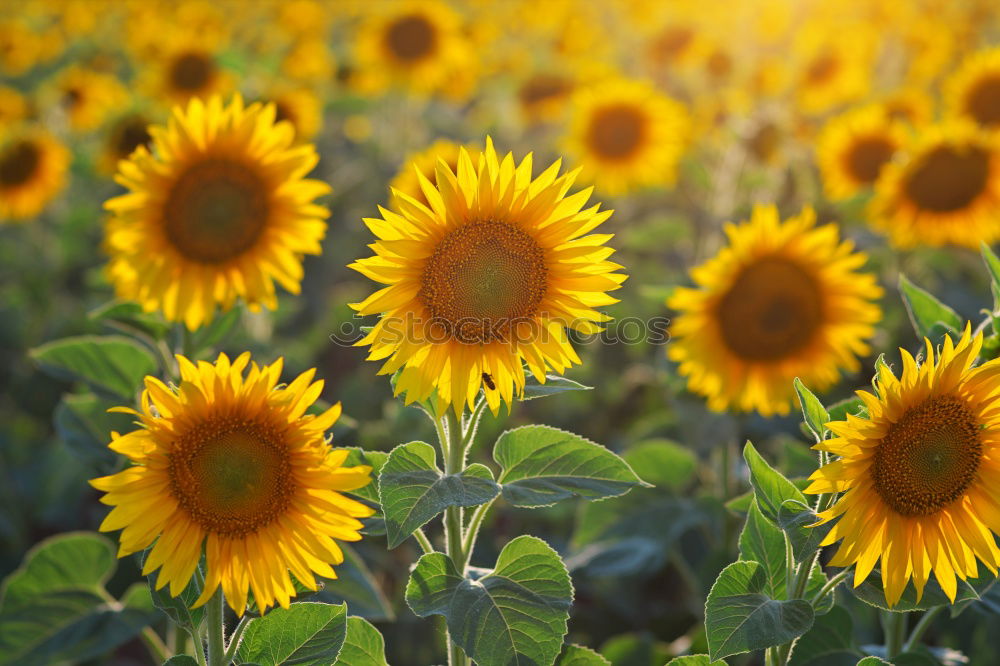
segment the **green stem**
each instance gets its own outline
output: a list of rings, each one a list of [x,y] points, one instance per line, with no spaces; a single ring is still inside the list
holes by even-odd
[[[206,613],[208,637],[208,666],[226,666],[225,662],[223,608],[223,594],[220,586],[208,602],[206,608]]]
[[[227,664],[233,662],[242,637],[242,635],[250,621],[250,615],[245,613],[240,619],[230,639],[225,652],[225,660]]]
[[[428,553],[434,552],[434,548],[422,528],[418,528],[413,535],[425,554]]]
[[[882,611],[882,623],[885,635],[885,646],[886,652],[885,659],[890,660],[897,656],[902,650],[906,633],[906,613],[887,611]]]
[[[463,568],[468,566],[474,549],[479,530],[486,515],[495,500],[495,499],[477,507],[473,513],[466,529],[462,547],[464,556],[464,561],[460,564]]]
[[[166,661],[169,657],[169,653],[167,647],[159,635],[150,627],[146,627],[140,634],[140,638],[154,659],[159,663]]]
[[[927,610],[922,616],[906,641],[903,648],[904,652],[912,650],[919,644],[927,630],[928,630],[937,616],[944,608],[944,606],[936,606]]]
[[[464,469],[466,456],[465,439],[461,424],[461,418],[450,408],[436,426],[445,460],[445,474],[458,474]],[[463,516],[462,507],[450,506],[445,511],[445,537],[447,554],[459,570],[459,574],[464,576],[466,557],[463,545]],[[469,666],[469,660],[460,647],[454,642],[449,633],[448,640],[449,666]]]
[[[852,570],[850,569],[843,569],[828,580],[812,599],[811,602],[814,605],[835,589],[839,584],[848,578]]]

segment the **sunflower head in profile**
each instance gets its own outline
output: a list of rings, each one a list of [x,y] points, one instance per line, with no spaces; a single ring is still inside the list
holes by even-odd
[[[820,524],[835,521],[822,546],[842,541],[831,565],[845,567],[855,565],[854,580],[856,586],[865,580],[879,561],[886,600],[894,606],[912,577],[918,600],[931,573],[951,600],[956,599],[957,579],[978,577],[977,558],[996,576],[1000,557],[995,537],[1000,531],[1000,360],[973,367],[982,345],[982,334],[972,337],[969,326],[956,344],[947,336],[938,355],[930,342],[926,340],[926,358],[919,364],[907,351],[901,350],[903,369],[899,378],[885,364],[879,364],[874,393],[858,391],[868,415],[826,424],[836,437],[814,446],[836,457],[811,475],[807,493],[844,493],[831,508],[819,514]]]
[[[48,91],[53,102],[52,106],[59,109],[65,116],[71,129],[78,131],[91,130],[99,126],[128,99],[128,94],[119,80],[112,75],[77,65],[73,65],[60,72],[56,77]]]
[[[645,82],[621,79],[607,81],[582,89],[574,95],[571,104],[572,121],[566,141],[566,148],[582,165],[581,177],[595,184],[602,191],[615,195],[645,186],[658,185],[671,185],[675,182],[678,163],[685,148],[690,124],[687,112],[681,104],[657,91],[653,86]]]
[[[793,381],[796,376],[821,390],[838,382],[841,368],[853,371],[860,367],[858,357],[868,352],[867,342],[882,314],[874,301],[883,294],[873,275],[858,271],[867,258],[854,250],[850,241],[841,241],[836,224],[815,227],[815,213],[808,207],[799,215],[782,222],[775,207],[757,205],[749,222],[725,227],[730,244],[715,257],[690,271],[697,288],[678,288],[666,303],[678,313],[671,326],[670,358],[679,363],[679,372],[688,378],[688,389],[707,398],[710,409],[754,411],[766,416],[788,413],[794,399]]]
[[[207,602],[220,585],[230,607],[242,616],[250,589],[261,612],[276,603],[286,608],[296,593],[288,571],[306,588],[317,590],[315,576],[337,577],[330,564],[341,564],[344,556],[336,541],[358,541],[362,518],[372,515],[372,509],[341,494],[369,484],[370,466],[343,467],[348,451],[331,449],[325,434],[341,414],[340,403],[318,415],[306,414],[322,390],[323,381],[313,382],[313,369],[288,384],[279,384],[283,360],[262,367],[250,362],[249,352],[232,361],[222,353],[214,363],[192,362],[178,355],[181,374],[180,386],[167,386],[154,377],[146,377],[140,410],[117,408],[136,415],[140,428],[124,435],[113,433],[109,447],[134,463],[119,473],[91,480],[91,485],[105,494],[100,501],[114,507],[100,526],[101,531],[121,530],[119,558],[151,547],[142,569],[145,576],[159,569],[157,590],[169,584],[170,595],[177,596],[186,588],[205,550],[205,588],[195,607]]]
[[[460,150],[457,171],[438,160],[435,185],[421,174],[419,182],[428,206],[400,192],[395,195],[400,213],[380,208],[383,218],[365,220],[378,239],[372,246],[376,255],[353,262],[350,267],[386,286],[353,307],[362,315],[383,315],[359,345],[370,345],[369,360],[386,360],[379,374],[398,373],[395,393],[406,393],[406,403],[426,400],[435,395],[438,409],[450,404],[457,413],[473,405],[481,387],[494,414],[502,401],[509,405],[525,386],[524,362],[540,383],[550,369],[560,373],[579,360],[568,339],[567,329],[583,332],[600,331],[597,323],[609,319],[593,308],[617,302],[606,293],[617,289],[626,278],[608,258],[614,250],[603,245],[611,236],[589,233],[611,215],[598,204],[584,209],[591,190],[566,196],[577,173],[558,175],[559,161],[533,179],[530,155],[516,166],[511,153],[499,158],[489,138],[485,150],[473,160],[464,148]]]
[[[430,205],[420,185],[420,176],[426,178],[433,186],[437,187],[437,163],[442,160],[452,173],[457,173],[459,155],[464,145],[445,139],[438,139],[425,149],[406,156],[402,167],[390,183],[390,192],[393,198],[404,195],[413,199],[425,206]],[[471,156],[478,156],[480,149],[470,145],[464,146]],[[399,211],[400,206],[396,204],[394,208]]]
[[[399,2],[378,4],[376,11],[365,17],[358,31],[354,49],[358,68],[354,81],[361,90],[377,94],[395,86],[419,95],[440,92],[455,97],[462,97],[470,92],[475,66],[474,51],[463,33],[461,17],[449,6],[437,0],[403,0]]]
[[[238,95],[225,107],[217,95],[206,104],[196,98],[185,108],[176,108],[167,127],[151,126],[152,151],[141,146],[120,165],[116,181],[131,191],[104,204],[112,214],[106,226],[105,248],[110,256],[107,272],[120,298],[137,301],[148,311],[160,310],[170,321],[182,321],[192,330],[212,318],[217,305],[228,310],[239,297],[253,310],[276,307],[275,281],[294,294],[300,290],[303,254],[320,254],[328,212],[312,201],[330,190],[324,183],[304,177],[319,161],[313,145],[292,146],[294,131],[288,122],[275,122],[275,106],[255,104],[246,107]]]
[[[829,198],[836,200],[850,198],[871,189],[883,167],[887,164],[906,142],[907,134],[902,124],[892,121],[881,107],[873,105],[849,111],[828,121],[818,139],[817,152],[824,188]]]
[[[66,183],[66,174],[71,156],[69,150],[41,128],[26,128],[9,132],[0,142],[0,224],[13,220],[26,220],[39,214],[52,199],[62,191]]]
[[[987,130],[1000,130],[1000,47],[995,47],[970,55],[946,83],[947,97],[950,113],[956,117],[971,120]]]
[[[956,121],[925,128],[904,147],[905,160],[888,163],[880,174],[868,215],[872,226],[888,234],[891,242],[898,247],[957,245],[977,248],[983,242],[991,242],[1000,236],[1000,133],[991,136],[971,123]]]

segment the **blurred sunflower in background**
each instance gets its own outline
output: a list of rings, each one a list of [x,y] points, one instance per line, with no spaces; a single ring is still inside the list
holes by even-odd
[[[195,98],[207,99],[215,94],[223,94],[229,92],[234,86],[233,76],[218,63],[216,49],[209,43],[186,38],[180,38],[168,42],[164,47],[164,52],[157,55],[145,72],[145,86],[150,96],[167,104],[184,104]]]
[[[95,129],[103,123],[109,115],[117,111],[127,101],[128,96],[122,84],[115,76],[80,66],[71,66],[59,73],[52,82],[48,97],[52,100],[52,107],[64,114],[70,128],[75,131],[86,131]]]
[[[875,36],[865,25],[852,22],[841,30],[835,30],[825,21],[816,18],[814,23],[809,24],[800,34],[797,46],[799,52],[792,60],[798,67],[794,83],[797,107],[806,114],[819,114],[845,104],[859,100],[869,92],[875,51]]]
[[[343,467],[348,451],[331,449],[325,435],[341,414],[339,403],[317,415],[306,414],[322,390],[323,381],[313,382],[314,370],[303,373],[288,385],[279,385],[283,361],[259,367],[246,352],[233,361],[221,353],[214,363],[193,362],[178,355],[182,382],[170,388],[155,377],[146,377],[140,410],[117,408],[137,416],[140,428],[124,435],[112,434],[111,449],[127,457],[132,464],[114,475],[93,479],[91,485],[105,493],[100,501],[114,507],[101,524],[101,531],[121,530],[119,558],[152,547],[143,564],[143,576],[158,570],[156,589],[169,585],[170,595],[178,596],[188,584],[205,550],[206,571],[203,591],[192,607],[206,603],[221,585],[226,601],[238,616],[243,616],[251,589],[260,614],[276,603],[287,609],[296,592],[288,573],[307,589],[317,590],[315,575],[336,578],[333,566],[345,560],[337,541],[360,541],[361,518],[372,515],[372,508],[340,494],[369,484],[370,466]]]
[[[589,233],[612,215],[597,204],[585,209],[590,189],[567,196],[577,172],[558,176],[559,161],[533,179],[531,156],[515,166],[512,153],[499,158],[490,139],[475,165],[466,149],[460,151],[457,171],[452,171],[442,160],[437,163],[436,186],[421,174],[420,183],[429,207],[401,193],[395,197],[401,213],[379,208],[384,218],[364,220],[378,239],[372,246],[376,255],[353,262],[350,267],[386,286],[352,307],[361,315],[382,315],[359,345],[370,345],[369,360],[386,360],[379,374],[400,373],[395,382],[395,394],[406,393],[406,404],[433,398],[440,409],[451,405],[457,414],[472,404],[482,387],[492,412],[522,394],[526,381],[523,363],[541,383],[550,369],[560,373],[580,360],[567,338],[567,329],[589,334],[600,330],[598,323],[609,318],[593,308],[617,302],[607,292],[618,289],[627,276],[616,271],[622,266],[607,260],[615,250],[604,245],[610,235]]]
[[[611,195],[619,195],[641,187],[655,185],[672,185],[676,180],[678,164],[688,142],[689,117],[683,106],[645,82],[623,79],[605,80],[577,92],[573,97],[571,109],[572,117],[565,142],[566,152],[581,164],[581,178],[596,185],[600,190]]]
[[[1000,46],[978,52],[967,58],[946,82],[948,108],[951,114],[956,117],[971,120],[987,130],[1000,130]]]
[[[817,155],[825,192],[830,199],[848,199],[872,188],[882,169],[907,141],[907,132],[902,124],[891,119],[880,106],[872,105],[853,110],[840,115],[827,122],[818,138]]]
[[[46,131],[38,127],[29,127],[9,132],[0,138],[0,223],[15,220],[26,220],[36,216],[64,189],[71,155],[67,148]]]
[[[275,105],[275,122],[286,121],[293,126],[297,142],[308,141],[315,137],[322,127],[323,121],[323,111],[321,102],[314,92],[304,87],[280,87],[267,95],[267,100]]]
[[[29,113],[29,103],[25,96],[12,87],[0,85],[0,127],[10,128],[27,118]]]
[[[842,541],[830,564],[841,567],[855,565],[854,585],[862,583],[880,561],[885,598],[891,606],[898,602],[910,578],[920,599],[931,571],[952,602],[956,599],[957,580],[978,577],[977,558],[996,576],[1000,560],[996,537],[1000,532],[1000,385],[1000,360],[973,367],[983,344],[982,334],[972,335],[969,325],[957,344],[947,335],[938,355],[930,341],[926,341],[926,358],[920,364],[902,348],[903,371],[899,378],[883,363],[878,368],[874,393],[859,391],[868,415],[826,424],[836,436],[814,447],[839,457],[813,473],[806,493],[844,493],[831,508],[819,514],[821,523],[835,521],[822,546]]]
[[[885,165],[876,184],[876,195],[870,204],[869,219],[875,228],[887,234],[894,245],[901,248],[923,245],[939,246],[950,244],[977,248],[983,242],[989,243],[1000,237],[1000,135],[992,136],[968,122],[955,121],[924,128],[905,148],[905,160]]]
[[[880,97],[877,103],[888,119],[906,123],[913,127],[921,127],[930,123],[934,115],[934,102],[927,93],[921,89],[914,86],[898,88]]]
[[[111,122],[105,137],[104,147],[100,160],[100,168],[106,173],[113,175],[117,170],[119,161],[130,157],[137,148],[142,146],[148,149],[151,143],[151,136],[149,132],[150,123],[146,116],[137,111],[132,111],[118,117]]]
[[[820,391],[838,382],[841,370],[856,371],[861,366],[858,358],[869,351],[868,343],[882,314],[875,302],[883,293],[872,274],[859,271],[867,259],[865,254],[854,251],[851,241],[841,241],[835,223],[815,228],[815,215],[810,207],[782,222],[775,207],[757,205],[749,222],[724,227],[730,244],[710,260],[690,271],[696,288],[677,288],[666,304],[677,312],[670,329],[672,341],[667,354],[679,364],[679,373],[688,378],[688,389],[706,397],[711,410],[757,411],[764,416],[788,413],[794,397],[793,380],[797,377]]]
[[[437,163],[442,160],[452,173],[457,173],[460,152],[463,148],[478,160],[479,149],[471,145],[463,145],[447,139],[438,139],[422,151],[407,155],[402,166],[390,184],[390,192],[393,199],[401,195],[414,199],[426,207],[430,206],[420,184],[420,175],[427,179],[433,186],[437,188]],[[397,204],[393,207],[397,210],[401,207]]]
[[[301,261],[304,254],[320,254],[328,210],[312,202],[329,191],[327,184],[305,178],[319,160],[312,144],[293,147],[294,132],[289,122],[275,122],[275,106],[255,104],[245,107],[239,94],[226,106],[217,95],[206,104],[195,98],[184,108],[176,108],[168,125],[151,127],[152,152],[141,146],[120,166],[116,180],[131,191],[104,204],[113,215],[107,224],[105,246],[110,257],[107,273],[121,299],[138,301],[146,311],[161,310],[169,321],[182,321],[192,330],[212,318],[217,305],[228,310],[239,297],[253,310],[276,307],[275,281],[292,293],[298,292],[303,273]]]

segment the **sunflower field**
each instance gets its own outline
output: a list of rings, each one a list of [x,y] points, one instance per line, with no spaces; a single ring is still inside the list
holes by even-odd
[[[996,666],[1000,657],[1000,4],[989,0],[0,0],[0,666],[279,666]]]

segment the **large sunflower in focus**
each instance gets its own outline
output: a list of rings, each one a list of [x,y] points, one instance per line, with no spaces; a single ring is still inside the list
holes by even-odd
[[[906,131],[902,125],[889,119],[884,109],[878,106],[870,106],[850,111],[834,118],[827,123],[818,139],[818,160],[827,196],[833,199],[847,199],[867,190],[874,185],[882,169],[905,143]]]
[[[947,83],[947,96],[951,113],[958,117],[970,120],[989,130],[1000,130],[1000,46],[981,51],[969,57],[951,77]]]
[[[905,248],[920,245],[939,246],[949,244],[978,247],[981,242],[991,242],[1000,236],[1000,135],[990,136],[970,123],[954,122],[924,129],[916,140],[907,149],[907,160],[886,165],[876,184],[876,195],[870,204],[869,217],[873,226],[887,233],[894,245]]]
[[[146,376],[141,411],[118,408],[138,416],[140,428],[121,437],[115,432],[109,447],[135,463],[117,474],[92,480],[91,485],[106,493],[100,501],[114,507],[99,527],[102,531],[121,530],[119,558],[152,546],[143,566],[144,576],[158,569],[157,590],[169,584],[170,595],[177,596],[185,589],[205,550],[206,572],[203,593],[193,606],[205,604],[220,585],[228,603],[238,615],[244,614],[250,589],[261,612],[276,602],[286,609],[296,593],[288,574],[289,570],[305,588],[317,589],[314,574],[335,579],[334,565],[344,561],[337,541],[359,541],[360,518],[372,515],[371,508],[340,494],[369,484],[370,466],[343,467],[348,451],[331,449],[324,435],[341,414],[339,404],[318,415],[304,414],[322,390],[323,381],[312,382],[314,371],[310,370],[286,385],[278,385],[283,361],[259,368],[247,352],[232,362],[223,354],[214,363],[200,362],[196,365],[180,355],[181,384],[170,388],[155,378]]]
[[[378,93],[394,86],[418,93],[440,92],[453,97],[464,97],[471,89],[475,55],[463,32],[461,18],[447,5],[437,0],[403,0],[402,2],[378,4],[359,27],[354,49],[358,70],[353,82],[363,91]]]
[[[867,342],[882,314],[874,301],[883,293],[872,274],[859,272],[867,257],[853,250],[851,242],[840,240],[836,224],[816,228],[814,212],[807,207],[800,215],[781,222],[774,206],[755,206],[750,222],[725,226],[730,245],[713,258],[690,272],[698,288],[678,288],[667,302],[678,313],[671,326],[670,358],[679,363],[679,372],[687,377],[690,390],[706,397],[711,410],[755,410],[765,416],[788,413],[794,397],[792,381],[796,377],[821,390],[838,382],[841,368],[853,371],[860,367],[858,357],[868,352]]]
[[[867,416],[826,424],[836,436],[814,447],[839,457],[813,473],[807,493],[844,493],[832,508],[819,514],[821,524],[837,519],[822,545],[843,541],[830,564],[843,567],[855,564],[854,585],[863,583],[879,560],[886,599],[891,606],[897,602],[911,577],[919,599],[931,572],[953,602],[957,592],[956,576],[962,580],[978,577],[977,558],[996,576],[1000,555],[995,539],[1000,529],[1000,360],[973,367],[982,345],[982,334],[972,337],[968,326],[957,345],[947,336],[936,360],[934,347],[926,340],[926,358],[919,366],[911,354],[902,349],[903,371],[899,379],[886,365],[879,368],[873,393],[858,391],[867,409]]]
[[[64,146],[46,132],[39,128],[12,132],[0,141],[0,223],[10,220],[21,220],[34,217],[64,188],[71,154]]]
[[[324,183],[303,178],[319,161],[313,145],[292,146],[294,132],[288,123],[274,121],[275,106],[255,104],[245,107],[239,95],[225,107],[217,96],[205,104],[196,98],[184,109],[177,107],[167,127],[152,126],[153,151],[140,146],[128,160],[121,162],[116,180],[131,192],[108,201],[104,206],[114,214],[107,224],[105,246],[110,256],[107,272],[121,298],[138,301],[147,311],[161,310],[170,321],[183,321],[191,330],[211,319],[217,304],[228,310],[239,296],[253,309],[277,307],[274,282],[297,294],[302,276],[302,255],[320,253],[328,211],[312,201],[330,190]]]
[[[581,177],[595,183],[599,189],[610,194],[621,194],[638,187],[652,185],[670,185],[675,182],[677,166],[686,144],[689,125],[688,114],[679,103],[657,91],[648,83],[621,79],[602,83],[582,90],[575,94],[572,103],[573,118],[565,147],[582,165]]]
[[[541,383],[548,369],[561,373],[579,360],[567,337],[566,328],[586,333],[600,330],[596,323],[609,319],[593,308],[617,302],[605,293],[617,289],[627,276],[616,272],[621,266],[606,260],[615,251],[603,245],[611,236],[589,233],[611,215],[598,205],[583,209],[591,191],[587,190],[566,197],[577,173],[558,176],[558,162],[533,179],[530,155],[517,166],[511,153],[499,158],[488,138],[486,149],[475,162],[462,148],[456,172],[439,160],[435,185],[421,175],[420,184],[429,206],[399,192],[395,197],[401,213],[380,209],[384,218],[365,220],[378,239],[372,246],[376,255],[350,264],[355,270],[387,286],[353,307],[362,315],[383,315],[359,345],[371,345],[369,360],[386,360],[379,374],[400,372],[395,385],[396,394],[405,392],[407,403],[430,398],[435,390],[439,406],[452,405],[456,413],[473,404],[481,386],[493,412],[525,388],[524,362]]]

